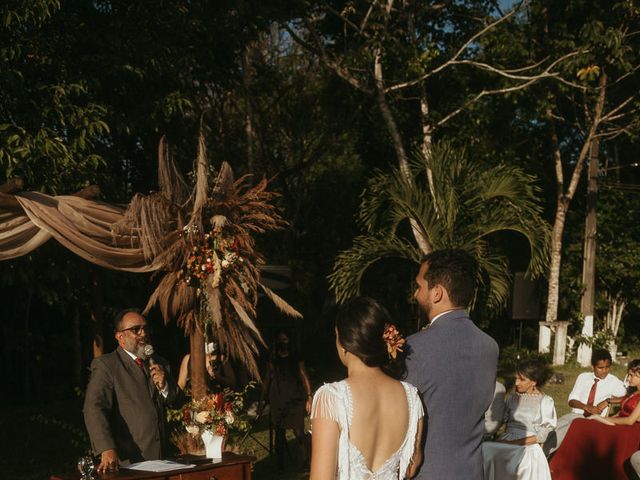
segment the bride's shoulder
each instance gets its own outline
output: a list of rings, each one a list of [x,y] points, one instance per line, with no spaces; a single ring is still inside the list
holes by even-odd
[[[419,395],[418,391],[416,387],[410,383],[404,381],[400,381],[400,382],[403,386],[409,395],[413,396],[414,395],[418,396]]]
[[[346,380],[336,382],[326,383],[319,387],[316,392],[316,395],[321,395],[342,396],[345,394],[348,387]]]

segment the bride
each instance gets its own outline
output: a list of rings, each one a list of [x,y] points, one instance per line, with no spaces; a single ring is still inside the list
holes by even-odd
[[[412,385],[397,380],[404,372],[404,358],[401,353],[404,341],[390,321],[389,316],[385,309],[370,298],[356,298],[342,307],[336,318],[336,347],[341,361],[348,369],[348,379],[322,386],[315,394],[312,406],[312,455],[310,480],[336,479],[341,480],[357,480],[374,479],[385,480],[410,478],[416,474],[422,458],[421,440],[423,410],[417,391]]]

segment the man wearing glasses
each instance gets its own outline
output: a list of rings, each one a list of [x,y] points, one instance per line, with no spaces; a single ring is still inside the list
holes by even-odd
[[[178,402],[179,390],[176,383],[169,374],[168,365],[164,359],[154,356],[153,362],[146,362],[144,348],[148,343],[150,331],[145,319],[137,309],[128,309],[119,313],[114,320],[115,337],[119,346],[115,351],[95,358],[91,366],[91,376],[86,392],[84,407],[84,418],[94,452],[102,457],[97,472],[102,473],[117,471],[121,460],[133,462],[160,459],[163,454],[165,405],[176,406]]]

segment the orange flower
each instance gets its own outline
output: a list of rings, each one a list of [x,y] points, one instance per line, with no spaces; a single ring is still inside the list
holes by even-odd
[[[401,335],[397,329],[394,324],[386,324],[385,329],[383,335],[383,339],[387,346],[387,350],[390,358],[396,359],[398,351],[402,352],[404,350],[402,348],[405,343],[405,339]]]

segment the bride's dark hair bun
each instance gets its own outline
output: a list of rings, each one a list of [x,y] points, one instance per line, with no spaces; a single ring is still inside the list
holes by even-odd
[[[337,315],[336,324],[339,340],[343,348],[363,361],[364,364],[370,367],[381,367],[385,373],[397,379],[401,378],[405,370],[404,357],[400,351],[395,359],[390,358],[383,336],[386,325],[392,323],[391,319],[386,309],[371,298],[365,297],[358,297],[349,301],[340,308]]]

